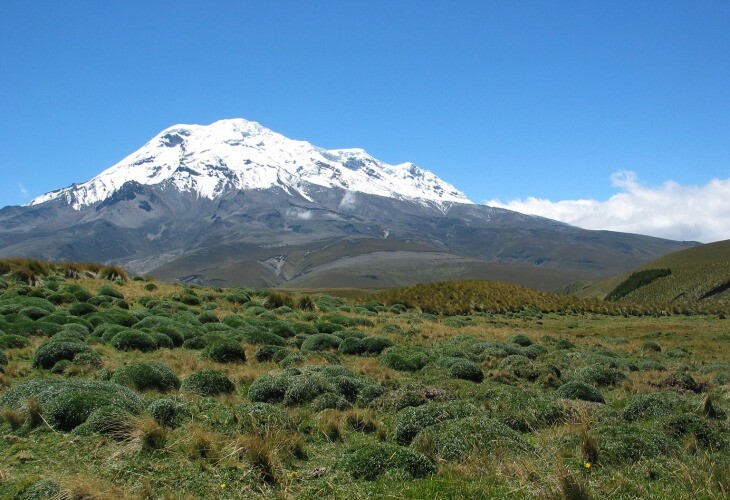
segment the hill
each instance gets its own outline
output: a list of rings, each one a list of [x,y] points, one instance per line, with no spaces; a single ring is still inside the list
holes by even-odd
[[[637,302],[653,302],[683,304],[694,303],[710,305],[730,304],[730,239],[672,253],[657,259],[634,270],[609,280],[583,286],[573,292],[575,296],[585,298],[610,298],[618,293],[620,299]]]
[[[482,280],[467,280],[432,283],[426,283],[413,286],[380,291],[373,296],[389,305],[400,304],[408,308],[416,308],[426,313],[438,315],[465,315],[475,313],[487,313],[496,314],[515,313],[525,316],[535,316],[542,313],[601,314],[617,316],[622,315],[663,315],[671,313],[687,314],[702,313],[727,313],[727,302],[695,302],[688,300],[683,302],[683,307],[668,307],[668,302],[654,301],[637,301],[624,298],[620,301],[611,301],[580,297],[542,291],[518,285]]]

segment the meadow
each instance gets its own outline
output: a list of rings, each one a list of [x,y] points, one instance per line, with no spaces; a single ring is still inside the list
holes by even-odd
[[[211,288],[160,283],[146,277],[129,278],[119,269],[77,264],[52,265],[5,261],[0,282],[0,498],[237,498],[257,495],[290,498],[634,498],[638,497],[725,498],[730,494],[730,329],[724,312],[698,308],[683,310],[576,299],[497,284],[452,283],[373,293],[286,293],[263,290]]]

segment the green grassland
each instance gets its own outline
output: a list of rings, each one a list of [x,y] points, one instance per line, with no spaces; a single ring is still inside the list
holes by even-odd
[[[584,298],[604,298],[630,279],[632,274],[638,272],[663,269],[671,269],[671,274],[659,278],[646,285],[633,289],[621,299],[636,302],[647,302],[681,304],[702,304],[708,306],[725,306],[730,303],[730,240],[726,240],[691,248],[670,254],[655,260],[629,273],[603,282],[573,287],[569,292]]]
[[[0,262],[0,458],[0,498],[237,498],[261,495],[285,498],[726,498],[730,491],[730,328],[724,312],[696,306],[680,310],[560,296],[496,282],[441,283],[373,293],[346,290],[341,297],[317,292],[298,293],[172,285],[94,265],[37,263],[19,260]]]

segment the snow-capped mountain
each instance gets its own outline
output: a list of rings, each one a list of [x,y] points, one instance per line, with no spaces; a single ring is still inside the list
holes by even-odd
[[[165,280],[225,286],[332,288],[380,288],[435,280],[487,278],[552,290],[576,280],[598,280],[617,275],[663,255],[692,245],[637,235],[583,230],[556,221],[472,203],[461,192],[437,176],[410,163],[389,165],[358,149],[328,150],[287,138],[254,122],[235,119],[219,121],[207,126],[179,125],[166,129],[133,154],[87,182],[50,192],[23,206],[0,207],[0,257],[22,256],[57,261],[71,260],[118,264],[135,274],[148,273]]]
[[[467,204],[472,203],[463,193],[431,172],[410,163],[391,165],[376,159],[361,149],[345,149],[327,150],[303,141],[289,139],[255,122],[239,119],[215,121],[212,125],[176,125],[163,131],[137,151],[87,182],[50,192],[31,201],[29,207],[60,198],[76,210],[107,199],[130,181],[149,186],[173,187],[182,192],[193,193],[200,197],[214,199],[230,191],[265,189],[279,187],[290,194],[297,193],[311,201],[308,191],[314,186],[334,188],[397,199],[440,205],[448,202]]]

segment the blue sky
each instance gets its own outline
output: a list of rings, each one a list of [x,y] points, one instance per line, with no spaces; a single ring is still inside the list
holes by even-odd
[[[361,147],[386,162],[414,161],[462,189],[472,200],[536,211],[558,218],[557,202],[583,199],[603,203],[632,190],[614,179],[617,171],[633,171],[643,189],[666,195],[667,180],[689,190],[730,176],[730,2],[617,2],[431,1],[99,2],[26,2],[7,0],[0,4],[0,206],[23,203],[49,190],[87,180],[138,148],[159,131],[175,123],[208,123],[222,118],[241,117],[257,121],[289,137],[306,140],[323,147]],[[723,238],[724,226],[703,239]],[[529,203],[530,196],[553,205]],[[730,217],[720,206],[719,218]]]

